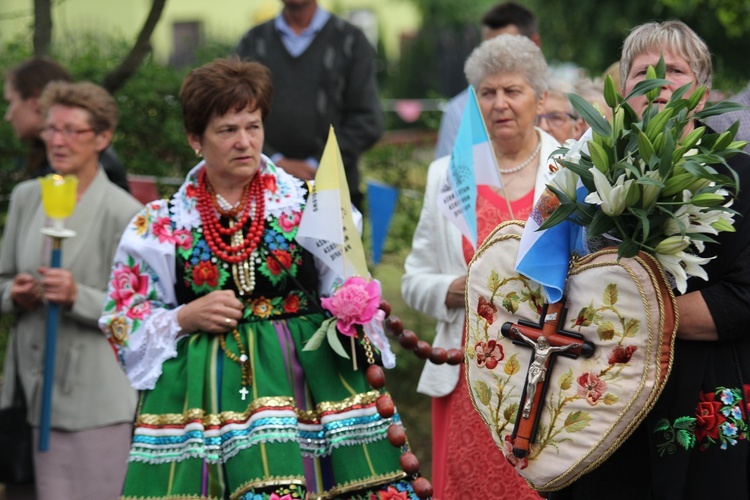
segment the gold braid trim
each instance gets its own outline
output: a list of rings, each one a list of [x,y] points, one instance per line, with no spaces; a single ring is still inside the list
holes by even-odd
[[[294,399],[290,397],[265,397],[254,400],[245,412],[235,412],[227,411],[216,414],[207,413],[202,409],[198,408],[188,409],[184,413],[152,414],[139,414],[135,422],[135,426],[151,426],[184,425],[191,421],[200,420],[204,426],[219,426],[231,421],[245,421],[252,414],[263,408],[288,408],[294,411],[298,419],[310,422],[318,421],[324,413],[336,413],[344,411],[356,406],[365,406],[373,404],[381,394],[379,391],[373,390],[366,393],[357,394],[337,402],[323,402],[316,405],[316,410],[304,411],[296,408]]]

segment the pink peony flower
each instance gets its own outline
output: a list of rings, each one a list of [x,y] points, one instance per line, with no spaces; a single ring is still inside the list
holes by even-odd
[[[188,250],[192,247],[193,241],[193,237],[191,232],[187,230],[183,229],[178,230],[174,231],[174,238],[177,246],[183,249]]]
[[[351,337],[357,335],[354,324],[364,325],[370,322],[377,311],[380,303],[381,291],[379,283],[375,280],[369,281],[357,276],[347,279],[342,286],[335,291],[332,297],[321,299],[322,306],[336,316],[338,330],[343,334]]]
[[[166,242],[170,243],[174,243],[175,241],[172,228],[171,223],[168,217],[163,217],[156,220],[152,225],[152,233],[157,236],[160,243]]]
[[[131,267],[123,266],[114,270],[112,279],[110,283],[111,292],[110,296],[115,302],[117,312],[128,306],[134,295],[146,295],[148,287],[148,276],[140,274],[139,264],[136,264]]]
[[[283,214],[279,219],[279,224],[283,231],[287,233],[291,232],[293,229],[299,225],[301,218],[301,212],[296,211],[290,214]]]
[[[128,311],[126,315],[133,319],[138,319],[142,320],[151,313],[151,301],[145,301],[137,304],[131,307]]]

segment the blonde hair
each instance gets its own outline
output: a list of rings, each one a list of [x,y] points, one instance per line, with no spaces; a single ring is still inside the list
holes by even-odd
[[[683,58],[689,65],[697,80],[697,85],[703,85],[710,89],[712,77],[712,65],[710,52],[705,42],[689,27],[681,21],[675,20],[660,22],[651,22],[640,25],[633,29],[624,42],[620,63],[620,77],[623,87],[629,73],[633,61],[637,56],[652,50],[667,50]]]

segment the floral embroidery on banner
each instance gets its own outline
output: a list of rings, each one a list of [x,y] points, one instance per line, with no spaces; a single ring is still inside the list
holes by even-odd
[[[500,281],[493,271],[488,278],[487,287],[491,294],[489,299],[479,296],[477,309],[469,321],[470,339],[480,339],[467,349],[467,357],[476,358],[477,365],[492,371],[495,382],[494,388],[482,379],[474,380],[472,388],[476,403],[489,408],[488,414],[495,431],[503,440],[503,451],[510,464],[517,468],[524,468],[547,447],[557,448],[563,441],[570,439],[569,434],[581,431],[592,423],[595,414],[581,409],[565,409],[569,403],[580,399],[590,406],[616,404],[620,399],[613,389],[619,387],[622,370],[637,353],[637,346],[629,344],[627,340],[636,336],[641,328],[639,320],[624,317],[617,306],[618,294],[617,285],[610,283],[605,286],[599,304],[594,300],[569,321],[573,329],[594,326],[601,342],[616,342],[609,352],[603,352],[598,365],[582,365],[577,373],[571,368],[550,381],[548,396],[545,406],[550,419],[540,422],[536,442],[532,444],[531,454],[522,461],[512,455],[512,436],[508,433],[504,434],[515,422],[519,407],[521,395],[512,384],[511,379],[522,370],[522,361],[516,353],[505,359],[499,331],[495,339],[490,338],[488,327],[496,320],[497,302],[509,313],[516,314],[522,304],[538,316],[542,312],[543,301],[541,290],[532,288],[522,275]],[[502,292],[502,288],[508,285],[511,280],[518,280],[523,288]]]
[[[714,392],[708,393],[700,392],[696,409],[695,416],[685,416],[676,418],[672,423],[665,417],[658,421],[653,432],[662,436],[663,442],[657,445],[657,450],[662,457],[666,454],[671,455],[682,449],[689,452],[697,446],[698,450],[704,451],[713,446],[719,445],[722,450],[726,450],[730,446],[736,446],[740,440],[746,440],[750,438],[750,432],[747,424],[743,417],[750,411],[750,405],[748,397],[750,393],[750,384],[745,384],[742,390],[735,388],[717,387]]]

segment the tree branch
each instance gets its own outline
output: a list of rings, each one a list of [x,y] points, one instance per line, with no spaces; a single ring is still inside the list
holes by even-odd
[[[150,38],[159,20],[166,2],[166,0],[153,0],[150,12],[136,41],[130,52],[123,60],[119,66],[105,76],[103,84],[104,88],[113,93],[124,85],[127,81],[136,71],[142,62],[151,50]]]
[[[34,52],[35,56],[44,56],[48,55],[51,42],[52,25],[51,4],[51,0],[34,0],[34,17],[35,15],[33,36]]]

